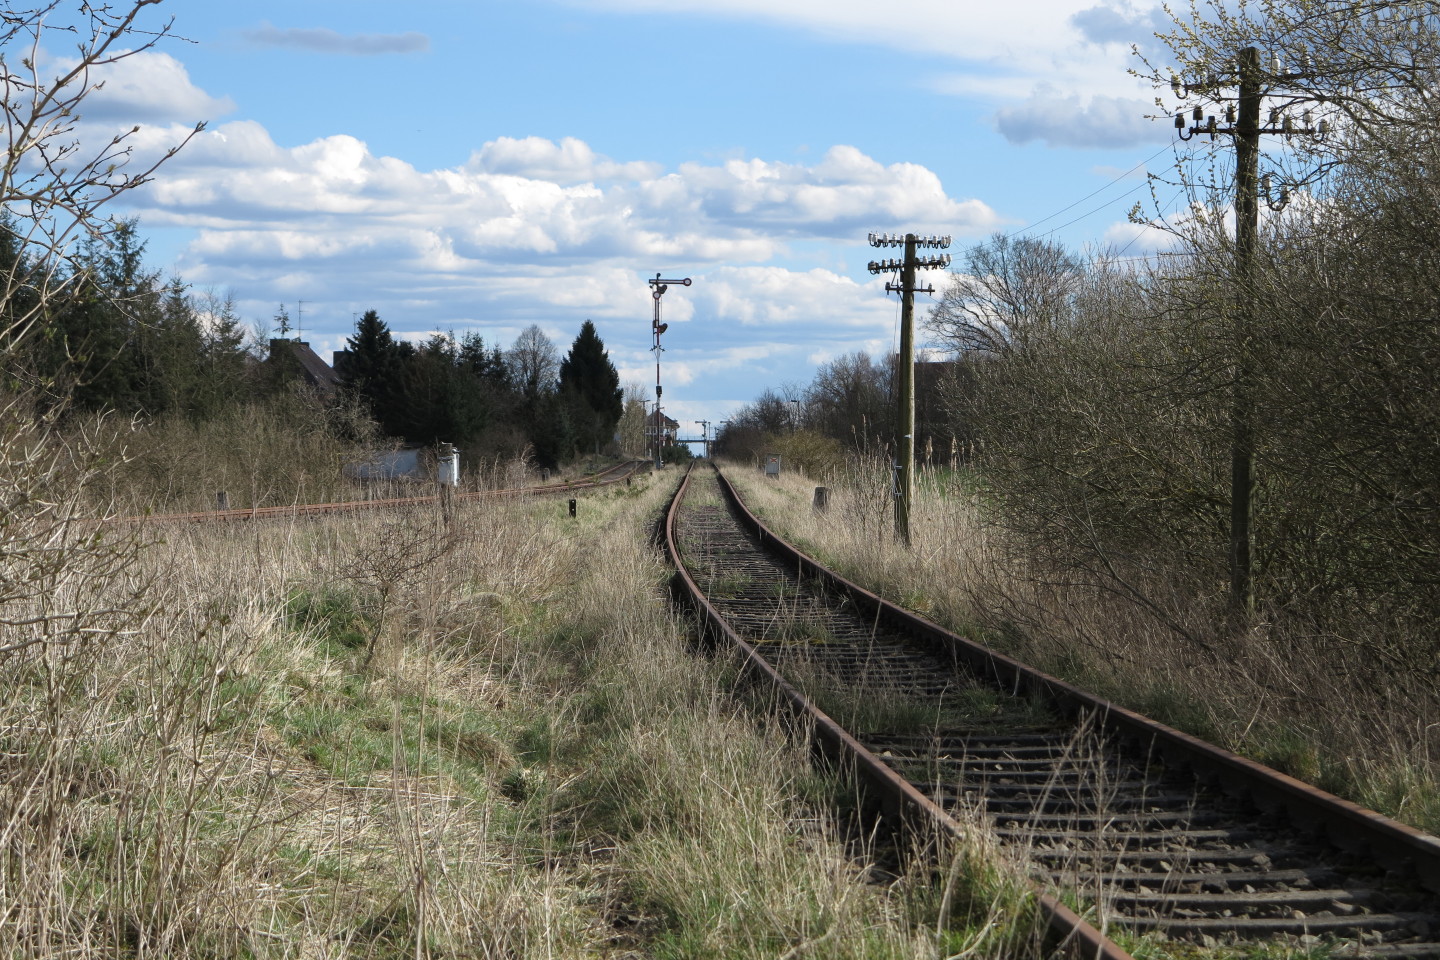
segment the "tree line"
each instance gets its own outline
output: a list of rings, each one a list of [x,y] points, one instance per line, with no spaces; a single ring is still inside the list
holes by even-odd
[[[192,293],[181,280],[164,278],[143,264],[144,245],[134,220],[118,223],[106,242],[90,241],[60,264],[35,264],[12,223],[0,230],[0,269],[12,275],[65,274],[60,294],[47,297],[27,336],[7,358],[7,369],[17,382],[48,398],[44,404],[69,416],[104,411],[150,419],[212,420],[237,405],[290,402],[300,379],[294,356],[251,333],[228,298]],[[530,455],[547,467],[611,448],[623,410],[619,376],[593,323],[586,320],[564,357],[538,326],[527,327],[507,349],[486,343],[478,333],[434,334],[418,344],[398,339],[373,309],[358,319],[339,368],[339,389],[332,396],[316,391],[310,400],[326,414],[337,439],[354,442],[382,439],[411,444],[453,443],[477,457]],[[32,311],[23,288],[7,301],[6,325],[12,328]],[[289,319],[282,307],[275,318],[281,335],[289,333]]]
[[[768,390],[738,410],[716,432],[715,451],[718,455],[755,462],[768,453],[779,453],[786,461],[812,472],[825,473],[856,457],[888,458],[893,455],[896,418],[895,376],[897,356],[877,358],[858,350],[821,364],[809,384]],[[954,395],[969,381],[969,369],[951,358],[921,359],[916,368],[916,458],[932,464],[953,464],[964,458],[972,437],[968,424],[949,416]]]
[[[418,444],[452,443],[482,454],[517,453],[528,447],[541,465],[554,466],[580,455],[600,453],[616,446],[617,428],[625,411],[618,374],[593,323],[586,319],[565,357],[536,324],[524,329],[508,350],[486,345],[480,334],[433,334],[418,346],[397,338],[373,309],[362,315],[337,362],[343,396],[356,398],[387,435]]]

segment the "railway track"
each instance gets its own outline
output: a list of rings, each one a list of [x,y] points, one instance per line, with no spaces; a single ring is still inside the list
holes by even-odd
[[[236,509],[146,515],[114,518],[111,523],[226,522],[297,517],[360,511],[370,509],[406,507],[437,503],[438,495],[302,504],[294,504]],[[453,495],[456,501],[470,501],[527,495],[532,496],[572,493],[601,488],[627,480],[648,465],[648,461],[626,461],[611,466],[582,480],[558,482],[519,488],[465,492]]]
[[[777,538],[747,511],[717,472],[701,468],[683,483],[666,520],[666,538],[683,588],[714,635],[735,648],[753,674],[778,689],[792,709],[812,714],[817,748],[858,775],[881,810],[922,828],[962,835],[979,821],[1029,865],[1050,930],[1070,954],[1119,960],[1129,955],[1101,932],[1113,928],[1203,947],[1271,945],[1336,957],[1440,958],[1440,841],[1068,686],[907,613],[830,573]],[[1062,900],[1086,904],[1087,923]]]

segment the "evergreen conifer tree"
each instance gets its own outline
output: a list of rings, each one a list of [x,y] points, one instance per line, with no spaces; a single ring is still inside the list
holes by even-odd
[[[623,412],[623,392],[620,387],[618,371],[610,361],[605,347],[592,322],[586,319],[568,354],[561,362],[559,382],[577,442],[583,451],[597,450],[610,442],[617,424]]]
[[[347,339],[348,354],[342,374],[342,386],[363,400],[373,416],[388,434],[399,434],[401,392],[400,383],[404,356],[387,326],[374,309],[365,312],[357,322],[355,335]]]

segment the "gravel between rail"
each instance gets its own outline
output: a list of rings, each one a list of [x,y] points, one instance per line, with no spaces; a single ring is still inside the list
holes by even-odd
[[[778,560],[742,524],[713,470],[695,470],[676,524],[682,561],[715,609],[739,637],[877,758],[958,823],[984,822],[1000,841],[1024,856],[1038,885],[1084,908],[1096,925],[1209,947],[1279,944],[1294,949],[1334,947],[1336,956],[1399,958],[1440,957],[1440,899],[1416,877],[1428,864],[1382,863],[1383,839],[1339,849],[1323,824],[1301,822],[1290,805],[1270,801],[1266,788],[1224,782],[1211,771],[1109,728],[1107,714],[1050,701],[1022,684],[1007,692],[953,649],[916,635],[822,586],[790,560]],[[1416,849],[1440,851],[1440,842],[1421,836]]]

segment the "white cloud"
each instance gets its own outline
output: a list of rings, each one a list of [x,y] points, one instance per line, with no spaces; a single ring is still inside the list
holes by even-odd
[[[740,400],[699,402],[682,400],[671,401],[667,399],[665,404],[666,414],[680,423],[682,436],[699,438],[701,429],[699,422],[702,418],[709,423],[709,436],[713,440],[719,427],[719,422],[735,412],[747,402]]]
[[[737,346],[707,345],[701,348],[691,345],[667,349],[662,362],[662,384],[666,386],[666,402],[667,408],[676,394],[669,387],[688,385],[704,379],[734,374],[738,371],[775,366],[779,362],[791,359],[798,351],[793,344],[777,340]],[[616,364],[622,382],[637,382],[653,388],[655,373],[653,355],[647,358],[635,353]]]
[[[786,241],[822,238],[856,241],[870,230],[898,222],[923,231],[980,235],[999,224],[996,213],[980,200],[951,198],[934,172],[914,163],[881,164],[852,147],[836,146],[812,166],[752,159],[709,165],[690,162],[667,174],[653,163],[618,163],[596,156],[583,141],[501,140],[484,145],[464,167],[423,171],[392,157],[376,157],[356,138],[339,134],[293,148],[278,147],[259,124],[238,121],[203,133],[167,166],[164,178],[143,192],[142,217],[201,231],[190,252],[203,260],[243,258],[250,264],[341,256],[393,258],[424,272],[498,273],[522,262],[592,262],[610,257],[693,264],[764,262],[783,252]],[[158,129],[144,135],[161,147],[172,132]],[[583,172],[601,175],[575,182]]]
[[[1158,225],[1152,224],[1137,224],[1127,221],[1120,221],[1110,225],[1102,234],[1101,248],[1116,251],[1124,251],[1124,255],[1141,255],[1159,250],[1168,249],[1173,242],[1174,236]]]
[[[1029,0],[1024,4],[958,3],[953,0],[895,0],[881,11],[865,0],[571,0],[574,6],[634,13],[697,14],[780,23],[810,30],[830,39],[881,45],[952,56],[972,56],[983,49],[983,57],[998,62],[1027,59],[1074,41],[1075,32],[1067,18],[1084,6],[1074,0]]]
[[[777,266],[727,267],[711,270],[692,290],[698,311],[705,321],[731,326],[771,328],[801,327],[830,332],[840,329],[863,328],[885,323],[891,311],[876,294],[877,283],[862,284],[824,269],[796,271]]]
[[[1192,218],[1192,212],[1182,209],[1168,217],[1140,223],[1126,220],[1113,223],[1105,230],[1099,245],[1101,249],[1120,256],[1134,257],[1174,251],[1181,247],[1180,231],[1187,229]]]
[[[887,222],[902,221],[921,231],[941,230],[954,233],[982,233],[1000,223],[997,214],[980,200],[956,200],[947,195],[938,177],[925,167],[905,162],[884,166],[853,147],[841,145],[830,148],[815,166],[758,160],[730,160],[717,167],[688,163],[653,196],[654,201],[689,205],[720,221],[762,224],[781,234],[848,238]]]
[[[112,63],[92,67],[88,81],[101,86],[85,96],[80,118],[89,123],[130,125],[179,123],[188,126],[233,112],[235,105],[229,98],[211,96],[192,83],[185,65],[168,54],[154,51],[128,53]],[[74,57],[62,56],[44,59],[44,69],[53,74],[61,74],[74,68],[78,62]]]
[[[678,321],[667,292],[664,318],[672,325],[665,335],[662,368],[667,400],[684,398],[685,393],[672,393],[668,384],[706,383],[712,393],[724,384],[780,383],[796,377],[795,369],[862,348],[883,353],[891,341],[896,314],[895,298],[885,296],[883,278],[863,284],[821,269],[794,270],[773,266],[719,267],[696,275],[693,287],[685,289],[690,316]],[[648,322],[641,328],[638,313],[628,348],[612,352],[623,382],[654,383],[654,355],[648,352]]]
[[[615,161],[595,154],[582,140],[495,140],[458,167],[424,170],[392,157],[377,156],[354,136],[330,136],[295,147],[278,146],[261,125],[243,120],[208,130],[166,166],[163,177],[130,198],[145,224],[183,228],[191,238],[174,267],[190,283],[234,292],[241,316],[268,319],[279,302],[308,301],[306,336],[323,349],[338,349],[356,314],[375,307],[399,337],[421,337],[435,330],[478,331],[489,343],[506,347],[526,324],[539,323],[563,351],[575,330],[556,325],[556,317],[594,319],[624,380],[652,383],[650,270],[695,278],[693,287],[672,287],[662,302],[668,330],[662,362],[667,402],[721,389],[737,402],[748,400],[761,383],[793,380],[809,355],[833,356],[892,339],[896,308],[881,279],[813,266],[815,257],[860,269],[871,253],[864,234],[901,223],[924,232],[983,235],[999,220],[980,200],[950,197],[934,172],[915,164],[882,164],[853,147],[837,146],[808,164],[756,158],[685,164],[669,172],[652,163]],[[177,128],[143,128],[139,141],[160,150]]]
[[[1167,29],[1171,21],[1160,3],[1129,0],[1030,0],[1024,3],[957,3],[952,0],[895,0],[879,16],[873,4],[856,0],[571,0],[573,5],[627,13],[704,15],[782,24],[807,30],[829,40],[895,48],[945,58],[955,65],[919,81],[937,92],[984,101],[997,108],[996,125],[1014,143],[1042,140],[1053,146],[1120,146],[1154,139],[1141,124],[1150,102],[1142,97],[1149,89],[1126,72],[1135,65],[1131,45],[1153,55],[1162,51],[1154,33]],[[1054,90],[1066,90],[1066,108],[1081,111],[1067,124],[1055,125]]]
[[[645,162],[617,163],[594,153],[585,142],[567,136],[558,143],[544,138],[532,136],[524,138],[501,137],[486,144],[472,156],[468,169],[484,173],[507,174],[525,178],[542,179],[564,184],[601,180],[637,180],[654,178],[660,174],[659,165]]]
[[[1163,47],[1155,36],[1173,30],[1173,21],[1161,6],[1138,6],[1130,0],[1104,0],[1102,2],[1072,14],[1069,20],[1089,42],[1100,46],[1117,45],[1127,49],[1133,44],[1146,52],[1157,52]]]

